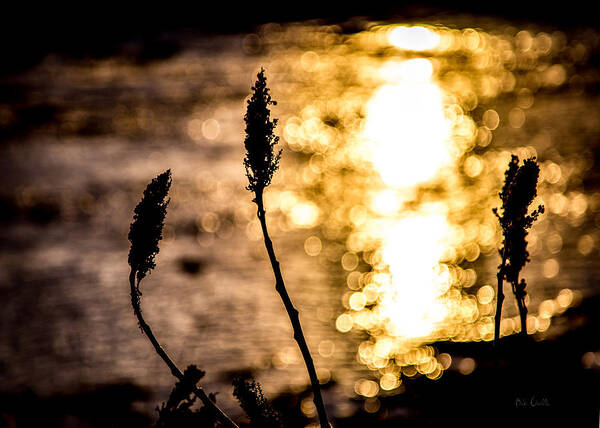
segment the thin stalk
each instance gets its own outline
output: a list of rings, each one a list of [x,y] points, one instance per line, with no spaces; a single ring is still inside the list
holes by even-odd
[[[497,304],[495,318],[495,326],[494,341],[493,343],[495,348],[500,337],[501,315],[503,302],[505,297],[503,290],[503,275],[499,272],[497,275],[497,279],[498,283],[497,288]]]
[[[527,327],[526,323],[527,319],[527,309],[523,302],[521,300],[517,300],[520,316],[521,326],[521,330],[520,334],[523,336],[527,336]]]
[[[520,298],[516,288],[519,283],[517,277],[517,281],[513,285],[513,291],[516,297],[520,317],[521,329],[520,334],[525,337],[527,336],[527,324],[526,326],[527,318],[527,313],[528,311],[524,301],[524,297]]]
[[[129,279],[131,289],[132,305],[140,326],[152,344],[155,350],[169,368],[172,374],[181,381],[184,376],[180,369],[176,365],[159,343],[153,333],[150,327],[145,321],[142,314],[141,309],[136,297],[138,292],[135,277],[136,273],[132,268]],[[220,421],[226,426],[230,428],[239,428],[208,396],[201,387],[197,386],[194,389],[194,393],[203,403],[206,406],[213,409]]]
[[[275,287],[281,298],[293,327],[294,334],[294,338],[298,344],[305,362],[310,379],[313,391],[313,401],[316,407],[320,423],[321,428],[330,428],[329,424],[314,363],[304,336],[299,319],[298,311],[294,306],[287,292],[281,272],[279,263],[275,255],[272,242],[269,236],[266,221],[266,215],[263,204],[262,189],[255,192],[256,197],[254,201],[257,205],[257,215],[260,221],[265,244],[275,277],[276,283]]]
[[[500,338],[500,331],[501,319],[502,307],[505,297],[503,289],[504,281],[504,272],[506,265],[506,250],[507,249],[503,248],[501,254],[502,262],[497,274],[497,305],[495,317],[495,327],[494,340],[493,345],[496,346],[498,341]]]

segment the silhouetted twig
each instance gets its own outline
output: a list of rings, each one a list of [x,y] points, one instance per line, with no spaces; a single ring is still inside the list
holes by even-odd
[[[263,203],[263,191],[271,182],[274,173],[278,168],[281,151],[275,153],[274,147],[277,143],[279,138],[272,133],[277,123],[277,119],[271,120],[269,106],[277,103],[271,99],[263,69],[257,74],[257,81],[252,88],[254,92],[248,103],[245,117],[246,127],[246,136],[245,141],[246,155],[244,162],[249,183],[247,189],[253,192],[255,196],[254,201],[257,206],[257,215],[261,225],[265,244],[276,280],[276,290],[280,295],[293,327],[294,333],[294,338],[297,342],[303,356],[309,375],[313,391],[313,398],[322,428],[328,428],[329,424],[321,393],[320,386],[315,367],[299,321],[298,310],[294,307],[286,289],[278,261],[275,255],[272,242],[269,236],[266,221],[266,215]]]
[[[158,243],[162,237],[163,224],[169,200],[166,198],[172,181],[169,169],[152,180],[145,190],[142,199],[135,209],[134,220],[130,227],[129,238],[131,245],[128,261],[131,267],[129,278],[132,306],[140,327],[149,339],[158,355],[162,358],[174,376],[183,382],[188,380],[162,347],[157,340],[150,327],[145,321],[142,314],[140,284],[141,280],[155,267],[154,258],[159,251]],[[194,384],[193,392],[205,405],[213,409],[221,422],[226,426],[233,428],[237,428],[236,424],[212,401],[202,388]]]
[[[524,279],[519,280],[519,272],[529,260],[526,237],[533,223],[544,210],[544,206],[540,205],[531,214],[527,215],[528,207],[533,201],[537,194],[537,184],[539,173],[539,168],[534,157],[526,159],[520,167],[518,156],[512,155],[511,160],[505,173],[505,182],[499,195],[502,203],[502,212],[501,216],[496,208],[492,210],[497,217],[503,231],[503,246],[500,250],[501,262],[497,275],[498,284],[497,297],[497,306],[495,318],[495,325],[494,344],[499,339],[502,304],[504,299],[503,286],[505,279],[511,283],[512,289],[517,301],[521,324],[521,334],[526,337],[527,333],[526,321],[527,317],[527,309],[525,301],[526,293],[526,283]]]
[[[206,373],[193,365],[189,365],[183,373],[183,379],[177,382],[170,395],[167,401],[157,408],[159,415],[159,419],[157,423],[157,428],[183,428],[214,427],[217,422],[217,415],[213,407],[204,406],[197,410],[191,410],[197,397],[193,394],[197,384]],[[213,401],[217,400],[214,394],[209,394],[209,398]]]

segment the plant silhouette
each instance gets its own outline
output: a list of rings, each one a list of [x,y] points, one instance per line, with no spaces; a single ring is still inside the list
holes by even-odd
[[[217,422],[217,415],[213,408],[205,405],[198,410],[191,410],[197,397],[194,394],[194,390],[197,384],[206,373],[193,365],[189,365],[183,373],[183,378],[177,382],[167,401],[157,408],[159,415],[159,419],[157,423],[157,428],[171,428],[214,427]],[[209,398],[216,403],[216,396],[213,394],[209,394]]]
[[[171,171],[167,170],[152,180],[145,189],[142,199],[134,211],[134,219],[130,227],[129,238],[131,245],[128,259],[131,269],[129,278],[132,306],[140,327],[152,344],[157,354],[161,357],[172,373],[179,381],[179,386],[175,389],[180,392],[184,387],[198,397],[206,407],[210,408],[224,426],[233,427],[238,427],[215,403],[214,396],[210,396],[200,387],[196,385],[202,376],[198,376],[198,372],[190,368],[186,371],[187,375],[180,370],[162,347],[154,335],[150,327],[143,318],[141,307],[141,301],[140,282],[155,266],[154,258],[159,251],[158,243],[162,237],[162,231],[169,201],[167,197],[171,184]],[[174,406],[171,399],[167,406],[162,409],[163,422],[171,419],[166,416],[167,413],[181,415],[181,412],[176,412],[180,405]]]
[[[294,338],[298,344],[307,368],[313,391],[313,399],[319,418],[321,428],[328,428],[329,424],[314,363],[303,333],[299,318],[299,312],[294,306],[287,291],[268,231],[263,200],[264,189],[271,183],[273,175],[278,168],[281,151],[276,153],[274,147],[279,139],[273,132],[278,119],[271,120],[269,106],[277,103],[271,99],[263,68],[257,75],[257,80],[253,88],[253,95],[247,102],[247,112],[245,116],[246,128],[246,136],[245,141],[246,155],[244,163],[249,184],[246,188],[255,194],[253,201],[257,206],[257,216],[260,222],[265,245],[276,281],[275,287],[281,298],[290,319],[294,333]]]
[[[264,396],[260,384],[251,378],[245,378],[241,376],[236,376],[233,381],[234,390],[233,393],[238,400],[241,406],[250,420],[252,427],[261,428],[283,428],[280,414],[275,410]]]
[[[152,180],[146,187],[142,199],[135,209],[133,222],[130,227],[129,238],[131,245],[128,259],[131,269],[129,280],[132,306],[140,327],[152,344],[155,350],[178,380],[168,399],[158,410],[159,416],[158,427],[163,428],[208,427],[220,426],[237,428],[236,424],[216,405],[216,394],[208,394],[197,384],[206,374],[194,365],[188,366],[184,372],[179,369],[159,343],[142,315],[140,281],[156,267],[155,258],[159,251],[159,243],[162,238],[162,232],[169,202],[167,198],[171,183],[171,171],[167,170]],[[252,379],[235,378],[234,383],[234,393],[250,420],[252,427],[271,428],[282,428],[281,418],[278,412],[274,410],[263,394],[259,383]],[[197,397],[204,404],[197,410],[192,409]]]
[[[257,75],[257,80],[252,89],[254,91],[247,103],[247,111],[244,118],[246,125],[245,131],[246,135],[245,140],[246,156],[244,160],[244,164],[249,182],[247,189],[261,196],[263,191],[271,182],[273,175],[278,168],[281,155],[281,150],[275,153],[275,145],[279,142],[279,137],[274,135],[273,131],[277,124],[277,119],[271,120],[269,106],[278,104],[272,100],[269,89],[266,85],[266,79],[263,68]]]
[[[502,204],[500,213],[495,207],[493,211],[500,223],[503,235],[503,246],[499,251],[501,259],[497,275],[498,284],[497,297],[497,308],[495,318],[495,325],[494,344],[499,338],[502,306],[504,298],[503,285],[505,280],[510,283],[518,305],[521,324],[521,335],[527,336],[527,309],[525,301],[526,293],[526,282],[524,278],[519,281],[519,273],[529,260],[526,237],[533,223],[544,211],[544,205],[539,205],[531,214],[527,214],[529,206],[537,195],[537,184],[539,173],[539,168],[534,157],[524,160],[523,165],[519,166],[519,158],[513,154],[505,174],[505,180],[502,190],[499,194]]]

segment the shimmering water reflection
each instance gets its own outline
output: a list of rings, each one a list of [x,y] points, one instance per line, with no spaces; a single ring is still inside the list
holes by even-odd
[[[483,362],[438,351],[436,341],[489,341],[492,337],[500,233],[491,209],[499,205],[497,196],[511,152],[522,158],[537,156],[541,167],[538,201],[548,208],[529,234],[531,261],[524,273],[529,285],[527,330],[538,340],[558,336],[572,327],[560,314],[595,293],[599,271],[600,183],[597,165],[600,129],[598,102],[600,34],[594,30],[560,30],[472,17],[448,17],[446,24],[353,21],[342,25],[311,23],[267,24],[252,34],[217,36],[173,35],[181,49],[170,58],[139,64],[122,57],[82,60],[51,56],[13,81],[27,96],[22,105],[0,104],[0,123],[12,132],[12,139],[0,147],[4,185],[0,201],[7,209],[0,284],[7,301],[0,317],[1,382],[9,388],[25,384],[46,395],[73,390],[83,383],[98,384],[126,379],[157,391],[147,411],[166,398],[174,381],[136,326],[129,304],[126,233],[132,212],[148,179],[171,167],[174,179],[165,233],[155,271],[144,283],[144,311],[161,341],[179,364],[197,363],[207,371],[206,390],[220,392],[219,401],[233,413],[241,411],[229,392],[228,373],[252,370],[269,396],[303,390],[309,383],[285,313],[272,286],[272,276],[242,167],[244,100],[261,65],[266,70],[283,150],[281,166],[265,195],[269,228],[322,381],[334,380],[325,397],[335,417],[347,417],[356,409],[355,394],[365,397],[364,410],[377,411],[380,395],[402,393],[408,377],[440,378],[449,370],[468,376]],[[512,295],[508,289],[501,334],[515,334],[520,326]],[[582,367],[598,367],[597,349],[585,349]],[[28,117],[48,110],[49,121],[28,125]],[[315,411],[308,399],[301,408],[309,416]]]
[[[402,377],[419,373],[437,380],[450,365],[450,355],[438,355],[429,344],[438,340],[489,341],[493,338],[495,290],[494,273],[501,236],[491,209],[498,205],[497,196],[511,152],[523,158],[537,156],[541,163],[540,191],[534,205],[545,204],[550,211],[529,235],[531,257],[528,332],[542,338],[551,326],[553,317],[581,298],[581,291],[554,286],[542,291],[546,283],[536,280],[536,271],[547,279],[557,279],[561,263],[549,254],[558,254],[561,246],[561,217],[575,225],[584,223],[590,199],[597,199],[597,194],[587,196],[576,190],[566,191],[573,177],[592,168],[593,159],[576,156],[569,159],[558,156],[550,142],[553,126],[527,125],[529,113],[538,97],[543,99],[554,90],[579,82],[582,76],[568,74],[572,64],[562,59],[568,44],[563,33],[519,31],[496,32],[428,26],[376,25],[351,36],[340,36],[331,28],[331,43],[301,54],[300,64],[311,84],[319,84],[319,94],[313,92],[299,115],[284,118],[284,139],[290,148],[308,158],[300,178],[300,193],[315,205],[321,234],[305,241],[306,253],[315,256],[343,244],[344,253],[338,258],[347,275],[347,290],[341,298],[346,311],[338,315],[335,326],[340,332],[365,331],[369,337],[358,346],[357,360],[378,374],[379,385],[366,379],[355,383],[356,393],[371,398],[379,389],[394,390],[401,386]],[[515,334],[519,329],[518,316],[512,307],[501,325],[501,335]],[[582,257],[594,250],[596,237],[585,233],[576,244]],[[294,223],[313,225],[317,215],[300,207]],[[465,375],[473,371],[476,363],[471,359],[455,366]],[[579,167],[567,167],[568,162],[581,162]],[[532,110],[533,121],[540,115]]]

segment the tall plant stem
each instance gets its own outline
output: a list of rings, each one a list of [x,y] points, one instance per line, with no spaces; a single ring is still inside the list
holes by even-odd
[[[131,290],[132,305],[140,326],[152,344],[156,352],[168,366],[172,374],[181,381],[185,377],[181,371],[158,342],[150,327],[144,320],[138,298],[138,294],[135,277],[136,273],[133,269],[130,274],[129,279]],[[210,398],[201,387],[195,386],[194,393],[203,403],[206,406],[213,409],[220,421],[226,426],[230,428],[239,428]]]
[[[520,335],[526,337],[527,335],[527,324],[526,326],[527,318],[527,313],[528,311],[524,301],[524,295],[522,299],[520,298],[516,288],[518,283],[518,277],[516,281],[513,285],[513,291],[515,295],[519,312],[520,318],[521,328]]]
[[[502,250],[502,263],[498,270],[497,277],[497,304],[495,318],[494,343],[493,344],[496,348],[500,335],[500,330],[502,314],[502,308],[503,302],[505,297],[503,289],[504,281],[504,270],[506,263],[505,250]]]
[[[280,295],[293,327],[294,334],[294,338],[298,344],[304,359],[310,379],[313,391],[313,399],[319,418],[321,428],[330,428],[321,392],[320,386],[314,363],[303,333],[299,319],[298,311],[294,306],[287,292],[281,272],[279,263],[275,255],[272,242],[269,236],[266,221],[266,214],[264,208],[262,191],[256,191],[254,201],[257,205],[257,215],[260,221],[265,244],[276,280],[276,290]]]

